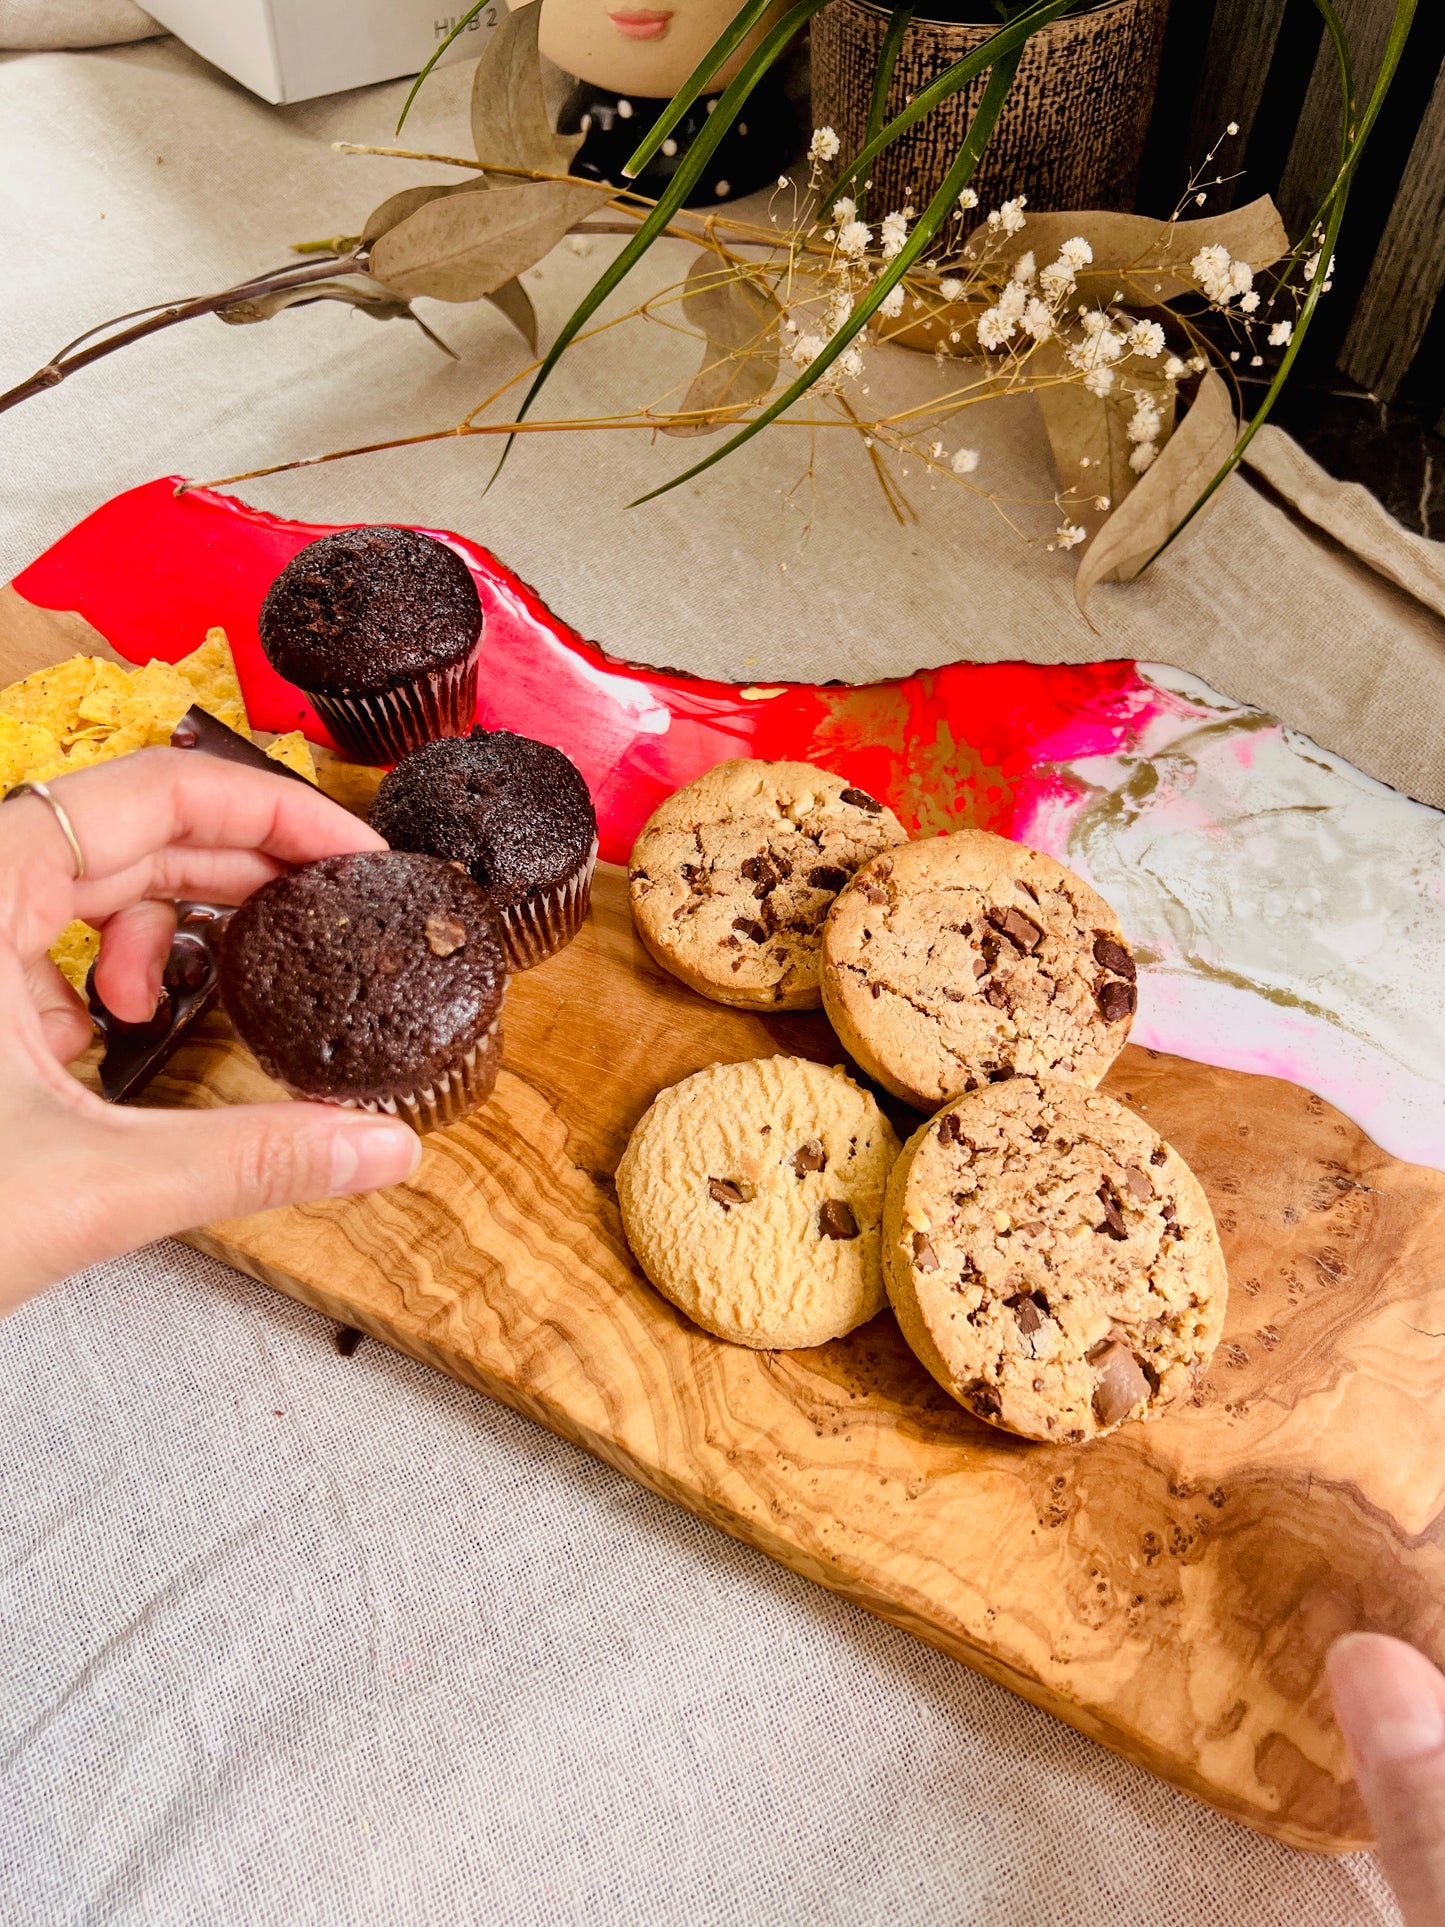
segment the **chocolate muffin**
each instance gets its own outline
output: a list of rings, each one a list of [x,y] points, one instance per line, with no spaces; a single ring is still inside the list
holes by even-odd
[[[396,1115],[421,1133],[449,1124],[486,1100],[495,1083],[501,1050],[499,1016],[507,974],[497,917],[485,893],[463,873],[428,855],[380,851],[328,858],[273,880],[250,897],[229,920],[220,957],[222,1002],[238,1033],[266,1072],[299,1097]]]
[[[342,530],[309,543],[282,570],[267,593],[259,617],[259,640],[274,669],[308,695],[345,754],[367,762],[390,762],[434,737],[462,735],[475,719],[482,610],[472,573],[455,550],[408,527],[370,526]]]
[[[598,846],[596,814],[585,782],[571,761],[559,750],[510,732],[473,729],[469,736],[431,742],[402,761],[383,779],[370,812],[370,823],[395,849],[422,851],[461,864],[488,893],[500,913],[509,964],[518,971],[539,963],[570,942],[586,917]]]

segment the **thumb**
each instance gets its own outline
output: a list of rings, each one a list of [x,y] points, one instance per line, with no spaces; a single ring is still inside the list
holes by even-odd
[[[1380,1857],[1408,1927],[1436,1927],[1445,1917],[1445,1678],[1423,1654],[1401,1641],[1378,1634],[1356,1633],[1339,1639],[1329,1653],[1328,1670],[1337,1718],[1354,1761],[1360,1790],[1376,1829]]]
[[[420,1139],[401,1122],[327,1104],[280,1102],[196,1110],[130,1110],[87,1099],[78,1118],[72,1113],[59,1151],[68,1210],[48,1216],[44,1248],[30,1253],[28,1290],[38,1290],[70,1272],[157,1239],[204,1223],[398,1183],[413,1174],[421,1157]]]

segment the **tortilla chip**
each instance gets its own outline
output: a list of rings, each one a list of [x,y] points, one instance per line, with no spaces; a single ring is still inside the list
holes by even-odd
[[[300,731],[293,731],[277,738],[266,750],[267,757],[287,767],[314,785],[318,785],[318,777],[309,742]]]
[[[233,657],[225,630],[217,626],[209,630],[205,643],[174,666],[193,688],[195,701],[210,714],[250,740],[252,733]]]
[[[115,728],[132,716],[132,697],[131,674],[117,665],[94,658],[92,679],[76,708],[76,725],[91,724]]]
[[[50,948],[49,954],[73,989],[83,998],[90,969],[98,953],[101,935],[83,921],[76,920],[68,924]]]
[[[0,711],[18,721],[38,724],[62,740],[76,724],[79,703],[91,684],[98,659],[78,656],[34,673],[0,692]]]
[[[131,707],[118,719],[123,723],[145,717],[149,724],[148,743],[160,746],[168,746],[174,728],[196,699],[191,683],[170,664],[153,659],[131,676]]]
[[[38,724],[18,721],[7,714],[0,713],[0,796],[31,776],[38,777],[42,768],[65,759],[60,740],[48,729]]]
[[[116,758],[148,746],[152,740],[153,721],[150,715],[142,714],[118,729],[109,732],[101,739],[78,741],[72,746],[63,760],[62,767],[51,774],[64,773]]]

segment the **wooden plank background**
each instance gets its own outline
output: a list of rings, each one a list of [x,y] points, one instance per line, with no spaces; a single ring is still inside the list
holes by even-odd
[[[1339,86],[1334,58],[1313,0],[1174,0],[1139,204],[1148,213],[1168,213],[1190,175],[1231,120],[1241,131],[1220,150],[1221,171],[1241,176],[1211,192],[1212,209],[1266,192],[1274,195],[1292,235],[1305,230],[1337,168],[1340,148]],[[1333,292],[1318,314],[1303,359],[1317,377],[1332,367],[1387,401],[1408,401],[1445,425],[1445,5],[1422,0],[1393,90],[1361,164],[1341,238]],[[1393,0],[1336,0],[1354,51],[1358,97],[1363,105],[1378,72],[1394,11]]]

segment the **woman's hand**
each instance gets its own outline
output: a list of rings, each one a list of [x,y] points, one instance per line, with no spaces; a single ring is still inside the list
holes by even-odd
[[[106,1004],[124,1022],[142,1022],[154,1012],[174,927],[173,901],[184,897],[235,904],[293,864],[384,846],[374,832],[310,786],[193,752],[157,749],[79,771],[50,785],[74,827],[85,861],[85,878],[76,881],[72,853],[54,814],[40,797],[21,796],[0,805],[0,1222],[6,1244],[0,1270],[0,1314],[78,1268],[207,1221],[398,1182],[417,1168],[420,1141],[405,1125],[324,1104],[284,1103],[188,1111],[111,1107],[89,1093],[64,1068],[91,1041],[90,1017],[45,953],[64,926],[78,916],[102,931],[95,983]]]
[[[1358,1784],[1376,1829],[1380,1857],[1408,1927],[1439,1927],[1445,1920],[1445,1676],[1423,1655],[1404,1642],[1378,1634],[1357,1633],[1338,1640],[1329,1654],[1328,1669],[1337,1718],[1355,1765]]]

